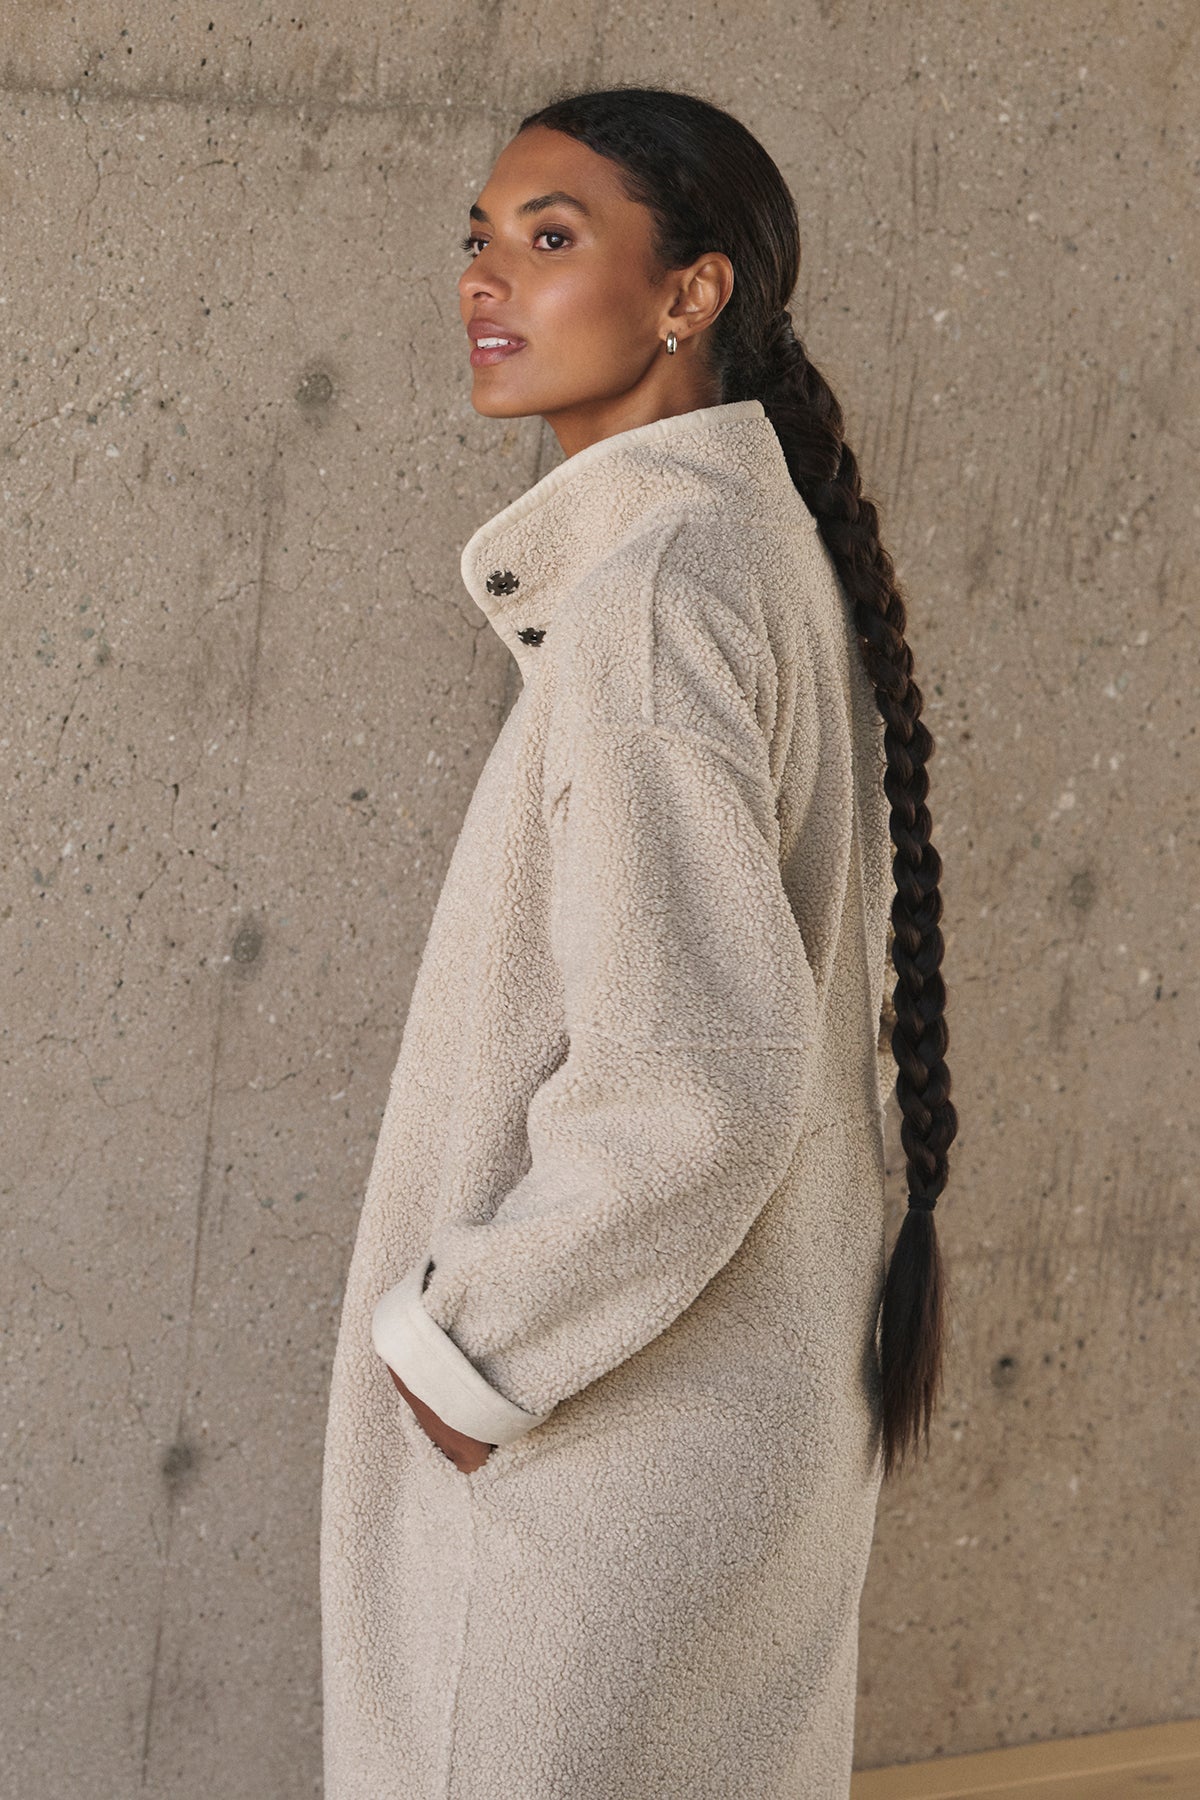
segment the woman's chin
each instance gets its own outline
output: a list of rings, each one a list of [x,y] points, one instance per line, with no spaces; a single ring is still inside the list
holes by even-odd
[[[473,409],[483,416],[499,418],[528,416],[541,409],[525,400],[517,393],[506,394],[500,390],[499,384],[492,388],[485,382],[475,382],[470,397]]]

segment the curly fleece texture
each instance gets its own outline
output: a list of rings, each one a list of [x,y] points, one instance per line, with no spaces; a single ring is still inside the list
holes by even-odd
[[[850,1792],[859,1613],[880,1484],[875,1323],[884,1277],[884,1070],[877,1047],[892,888],[882,729],[842,587],[757,399],[701,408],[615,434],[568,458],[475,532],[461,554],[466,589],[519,664],[523,685],[480,774],[449,864],[412,994],[351,1258],[332,1373],[323,1473],[321,1555],[326,1800],[833,1800]],[[445,1421],[498,1447],[468,1475],[434,1446],[389,1378],[388,1363]]]

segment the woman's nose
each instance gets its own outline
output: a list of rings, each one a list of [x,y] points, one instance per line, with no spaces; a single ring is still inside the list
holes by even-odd
[[[488,263],[483,269],[474,266],[463,274],[459,282],[460,292],[469,300],[506,297],[509,291],[507,281],[493,263]],[[477,256],[474,263],[481,261]]]

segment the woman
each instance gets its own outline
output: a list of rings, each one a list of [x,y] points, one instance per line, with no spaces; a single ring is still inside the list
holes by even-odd
[[[473,207],[460,298],[481,414],[548,419],[565,460],[473,534],[461,556],[465,586],[519,664],[524,683],[484,767],[454,848],[410,1004],[349,1272],[332,1378],[321,1525],[327,1800],[810,1800],[848,1793],[852,1758],[858,1613],[880,1482],[929,1423],[941,1355],[942,1277],[932,1217],[956,1123],[945,1062],[938,856],[930,843],[924,765],[932,749],[902,632],[906,615],[830,391],[789,328],[800,251],[794,205],[774,162],[737,120],[690,95],[626,89],[563,99],[524,120]],[[882,1085],[876,1055],[890,911],[895,925],[895,1031],[911,1206],[884,1282]]]

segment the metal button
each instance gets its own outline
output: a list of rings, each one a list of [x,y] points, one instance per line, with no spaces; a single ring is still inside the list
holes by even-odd
[[[486,578],[486,587],[489,592],[495,595],[513,593],[519,585],[519,578],[508,570],[495,570]]]

